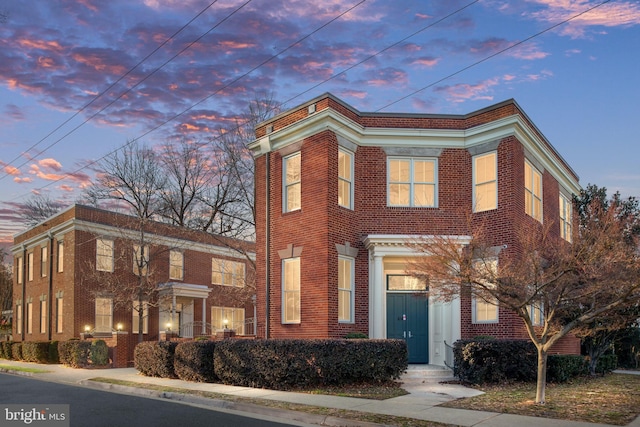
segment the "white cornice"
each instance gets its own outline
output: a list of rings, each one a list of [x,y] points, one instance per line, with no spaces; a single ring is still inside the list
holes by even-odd
[[[533,154],[564,188],[575,194],[579,194],[580,186],[573,173],[558,157],[557,153],[531,128],[523,117],[518,114],[510,116],[464,130],[364,127],[344,116],[331,108],[327,108],[289,125],[251,143],[249,147],[256,157],[271,151],[276,151],[323,131],[329,130],[361,146],[458,148],[465,149],[488,142],[514,136]]]
[[[410,242],[433,239],[437,237],[442,238],[449,239],[457,242],[461,245],[466,245],[471,241],[471,237],[462,235],[460,236],[445,236],[423,235],[408,235],[386,234],[377,234],[375,235],[367,235],[363,240],[365,248],[374,256],[404,256],[417,255],[417,253],[409,247]]]

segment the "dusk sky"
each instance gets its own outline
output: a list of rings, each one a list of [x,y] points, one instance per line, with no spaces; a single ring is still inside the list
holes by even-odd
[[[22,203],[36,191],[72,204],[94,177],[86,165],[136,138],[149,145],[161,144],[182,136],[202,140],[246,111],[247,103],[261,93],[269,92],[288,109],[326,92],[331,92],[359,110],[410,113],[466,114],[513,97],[580,177],[582,186],[592,183],[627,196],[640,196],[640,139],[634,130],[640,119],[640,5],[639,1],[535,0],[507,1],[339,0],[115,0],[0,0],[0,243],[8,244],[23,227],[17,214]]]

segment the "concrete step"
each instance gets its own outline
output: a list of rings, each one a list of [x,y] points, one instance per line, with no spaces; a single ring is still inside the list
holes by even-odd
[[[435,365],[428,365],[410,365],[406,371],[401,377],[401,379],[453,379],[453,371],[447,367]]]

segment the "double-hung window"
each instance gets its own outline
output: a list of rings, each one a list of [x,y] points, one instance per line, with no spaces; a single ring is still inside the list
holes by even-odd
[[[300,292],[300,257],[282,259],[282,308],[282,323],[286,324],[291,323],[301,323]]]
[[[103,239],[96,239],[96,270],[101,271],[113,272],[113,265],[114,249],[113,240]]]
[[[289,212],[301,209],[301,156],[300,152],[298,152],[283,158],[283,212]]]
[[[245,264],[241,262],[232,261],[214,258],[212,260],[212,284],[219,285],[239,287],[244,287],[245,283]]]
[[[524,169],[525,173],[525,209],[526,213],[542,223],[542,177],[540,172],[526,160]]]
[[[134,254],[133,259],[133,273],[140,276],[146,276],[148,272],[149,256],[149,245],[143,245],[133,244],[133,251]]]
[[[572,205],[568,198],[561,194],[559,197],[559,206],[560,228],[560,234],[562,238],[569,242],[573,241],[572,240]]]
[[[19,256],[16,260],[16,269],[17,283],[22,285],[23,281],[23,258]]]
[[[63,308],[64,307],[63,300],[64,302],[63,297],[57,297],[56,300],[56,332],[60,333],[63,332],[63,319],[64,321],[63,313],[64,315]]]
[[[211,308],[212,330],[218,330],[229,329],[233,330],[240,335],[244,335],[245,319],[245,312],[244,308],[224,307],[215,306]]]
[[[497,202],[498,198],[497,189],[497,152],[491,152],[479,155],[473,157],[473,212],[479,212],[497,209]]]
[[[26,314],[27,318],[26,332],[29,334],[33,334],[33,303],[31,302],[27,302],[26,306],[27,312]]]
[[[353,312],[354,300],[354,258],[339,256],[338,259],[338,322],[353,322],[354,320]]]
[[[31,252],[27,254],[27,280],[29,281],[33,281],[34,275],[34,256],[33,252]]]
[[[95,332],[112,333],[112,315],[113,303],[111,298],[99,297],[95,299]]]
[[[498,301],[494,298],[485,292],[482,296],[474,295],[472,303],[472,323],[497,323],[499,318],[498,315]],[[488,289],[495,287],[495,283],[490,279],[493,279],[497,273],[498,263],[497,259],[493,260],[479,260],[474,263],[474,267],[481,281],[486,283],[485,287]]]
[[[17,305],[16,303],[16,317],[15,315],[16,321],[16,332],[18,335],[22,334],[23,322],[23,314],[22,310],[23,308],[22,304],[18,303]]]
[[[343,207],[350,209],[353,209],[353,154],[343,149],[338,149],[338,204]]]
[[[64,271],[64,241],[58,241],[57,244],[57,272],[61,273],[62,272]]]
[[[388,206],[437,207],[437,159],[405,158],[389,158],[388,163]]]
[[[542,326],[544,323],[544,308],[542,303],[534,303],[527,306],[527,310],[529,314],[530,319],[533,326]]]
[[[40,252],[40,270],[41,277],[46,277],[48,273],[47,271],[48,257],[48,247],[44,246],[42,246]]]
[[[47,300],[43,299],[40,302],[40,333],[46,333],[47,331],[47,320],[48,316],[47,309]]]
[[[179,251],[171,250],[170,253],[170,279],[175,280],[183,280],[184,260],[183,253]]]

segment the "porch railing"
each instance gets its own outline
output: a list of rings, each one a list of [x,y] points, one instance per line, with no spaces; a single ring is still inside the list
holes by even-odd
[[[445,362],[444,362],[447,367],[451,369],[455,372],[455,359],[453,349],[454,348],[450,345],[445,341],[444,340],[445,350]]]
[[[211,324],[205,322],[199,321],[195,321],[182,325],[180,328],[179,336],[182,337],[210,336],[212,333],[212,328]],[[202,329],[204,325],[204,330]]]

